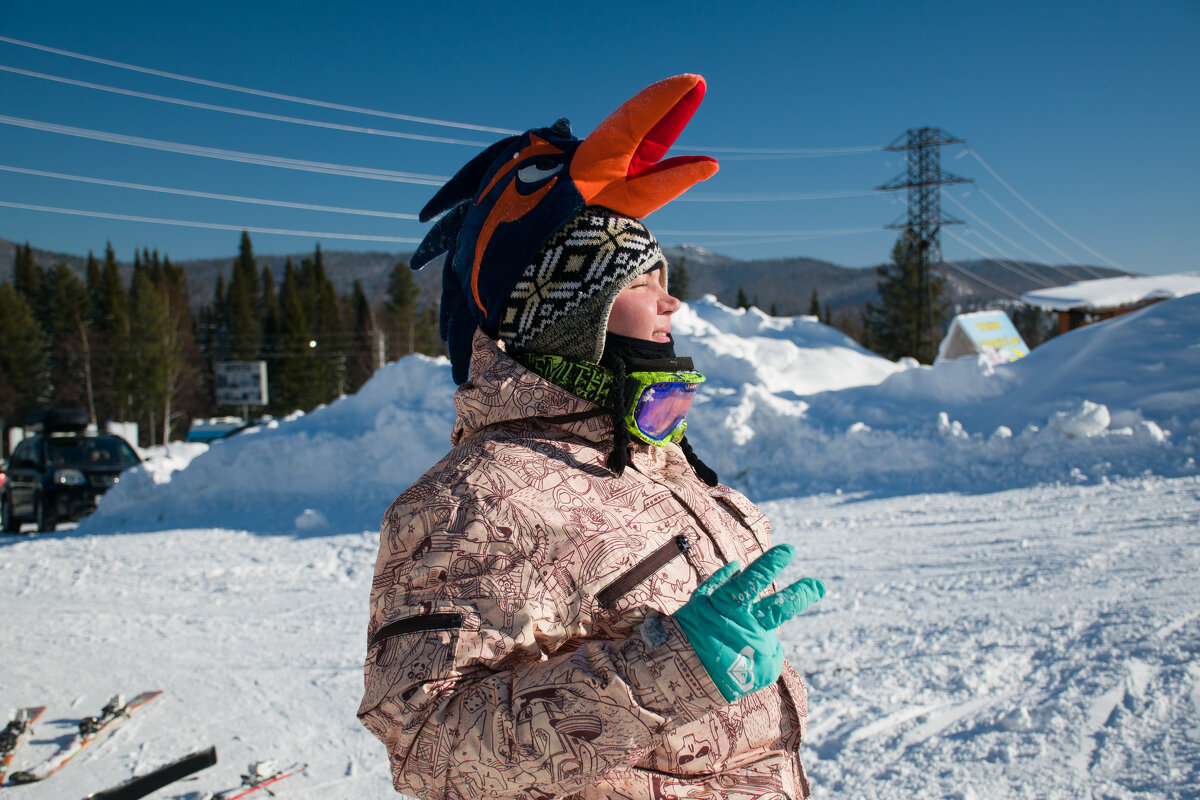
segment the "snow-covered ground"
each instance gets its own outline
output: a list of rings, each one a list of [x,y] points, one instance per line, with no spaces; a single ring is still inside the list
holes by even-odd
[[[966,359],[929,368],[883,361],[809,318],[775,319],[702,300],[676,314],[676,345],[710,377],[688,427],[697,451],[730,482],[764,503],[778,539],[801,548],[793,573],[823,577],[829,596],[782,631],[789,657],[811,684],[810,729],[804,751],[819,797],[936,798],[1200,798],[1200,467],[1200,296],[1194,294],[1058,338],[1011,365]],[[444,361],[411,356],[384,369],[356,395],[213,445],[172,445],[122,482],[77,530],[0,539],[0,599],[8,623],[0,634],[0,706],[47,704],[49,709],[16,769],[45,756],[113,692],[163,688],[165,697],[44,784],[0,790],[30,800],[79,797],[206,744],[216,744],[222,764],[153,796],[232,786],[245,763],[264,758],[308,761],[309,773],[279,786],[279,798],[393,798],[383,748],[355,721],[378,520],[390,500],[446,450],[451,417],[449,367]]]

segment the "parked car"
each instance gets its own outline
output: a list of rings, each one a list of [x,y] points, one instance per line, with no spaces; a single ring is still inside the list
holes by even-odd
[[[34,413],[24,427],[36,434],[18,443],[5,469],[6,480],[0,494],[0,524],[5,532],[17,533],[24,522],[34,522],[39,531],[53,531],[60,522],[76,521],[95,510],[99,497],[119,481],[120,473],[142,462],[134,448],[120,436],[109,434],[89,435],[85,432],[88,422],[86,414],[76,410],[53,409]]]

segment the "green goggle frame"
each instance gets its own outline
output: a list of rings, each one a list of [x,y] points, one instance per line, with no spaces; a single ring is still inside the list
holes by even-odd
[[[626,376],[626,386],[634,389],[627,394],[631,399],[624,419],[628,432],[640,441],[657,446],[665,446],[668,442],[681,440],[687,427],[686,416],[698,388],[706,379],[703,374],[693,371],[660,372],[656,371],[636,371]]]
[[[683,437],[686,427],[685,416],[690,407],[698,386],[706,380],[703,374],[689,369],[661,371],[636,369],[626,375],[624,389],[629,402],[624,415],[624,424],[631,435],[639,441],[656,446],[664,446]],[[518,352],[512,356],[524,366],[549,381],[597,405],[607,408],[611,407],[614,386],[613,373],[604,367],[586,362],[577,362],[559,356]],[[680,359],[682,366],[690,366],[690,359]]]

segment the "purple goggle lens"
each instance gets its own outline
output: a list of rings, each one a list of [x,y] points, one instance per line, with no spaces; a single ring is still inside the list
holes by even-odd
[[[642,390],[632,416],[638,431],[648,439],[656,443],[663,442],[671,436],[684,420],[696,393],[699,383],[681,382],[661,382],[648,385]]]

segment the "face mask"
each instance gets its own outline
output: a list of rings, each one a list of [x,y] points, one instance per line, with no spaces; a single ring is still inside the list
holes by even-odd
[[[635,371],[626,375],[626,385],[637,389],[629,393],[630,403],[624,419],[626,427],[632,436],[643,442],[660,447],[671,441],[680,441],[686,429],[686,415],[692,403],[699,385],[706,380],[702,374],[694,371],[665,372],[657,371]]]

